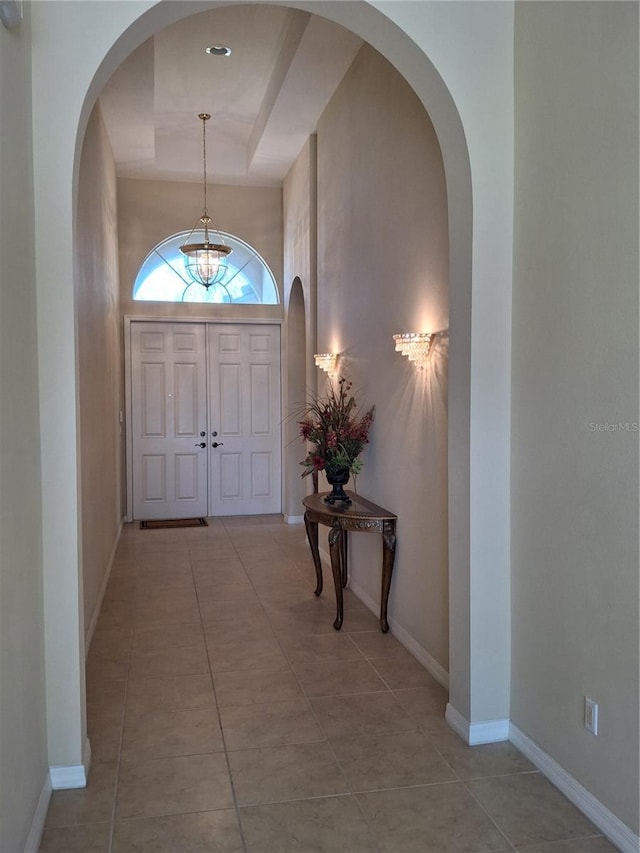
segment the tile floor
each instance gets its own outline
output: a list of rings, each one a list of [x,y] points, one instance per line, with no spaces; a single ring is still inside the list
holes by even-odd
[[[314,574],[302,525],[287,526],[278,516],[247,519],[210,520],[208,528],[140,531],[135,524],[125,527],[88,658],[87,675],[88,730],[94,756],[87,789],[53,792],[40,853],[135,853],[427,853],[604,853],[615,848],[508,743],[468,749],[443,721],[447,694],[393,636],[380,633],[376,618],[348,591],[342,632],[333,630],[334,608],[330,577],[320,600],[313,597]]]

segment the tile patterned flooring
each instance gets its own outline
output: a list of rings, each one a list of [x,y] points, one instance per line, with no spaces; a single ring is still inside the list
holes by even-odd
[[[615,848],[509,743],[469,748],[444,724],[446,693],[391,634],[382,635],[375,617],[347,589],[343,630],[334,632],[333,584],[327,576],[322,598],[313,597],[314,573],[302,525],[285,525],[280,517],[210,520],[207,528],[140,531],[136,524],[125,526],[87,662],[88,731],[94,755],[87,789],[52,793],[40,853],[380,853],[605,853]]]

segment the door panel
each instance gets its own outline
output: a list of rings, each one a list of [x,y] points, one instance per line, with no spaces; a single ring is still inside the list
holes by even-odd
[[[252,494],[256,497],[268,497],[273,493],[272,472],[272,458],[270,453],[251,453],[251,478]]]
[[[198,461],[199,457],[192,454],[187,455],[183,454],[176,454],[175,459],[175,497],[177,502],[192,501],[197,500],[197,496],[199,482]]]
[[[241,372],[239,364],[229,364],[223,363],[217,365],[217,374],[219,378],[217,399],[219,415],[217,419],[220,427],[219,434],[228,437],[240,437],[242,432],[241,423],[241,397],[242,393],[241,382]],[[216,422],[214,405],[212,409],[212,423]],[[216,367],[214,363],[214,372]]]
[[[272,396],[271,381],[271,365],[254,364],[250,366],[250,401],[251,433],[255,436],[268,436],[273,432],[272,414],[270,402]]]
[[[142,363],[140,367],[142,400],[141,398],[141,422],[140,434],[142,438],[156,438],[165,437],[166,413],[165,370],[165,364]]]
[[[203,440],[199,432],[206,432],[207,424],[205,328],[202,324],[135,323],[131,327],[132,377],[132,455],[133,515],[135,519],[181,518],[206,515],[208,498],[207,481],[207,448],[197,447]]]
[[[281,512],[281,478],[280,327],[260,324],[155,323],[132,321],[131,326],[131,410],[133,519],[179,518],[208,515],[244,515]],[[197,446],[205,440],[205,449]]]
[[[166,501],[166,472],[165,455],[142,454],[141,459],[142,485],[141,490],[142,494],[147,502],[159,502]]]
[[[201,401],[198,392],[198,376],[199,366],[195,364],[175,364],[174,369],[176,428],[175,433],[177,437],[195,437],[202,427],[206,427],[206,423],[202,423],[199,408]]]
[[[219,455],[220,477],[220,501],[235,499],[240,499],[242,495],[241,478],[241,454],[225,452]]]
[[[213,439],[221,445],[211,451],[211,513],[215,516],[280,513],[281,509],[280,364],[280,330],[277,326],[239,325],[209,326],[210,425],[217,434]]]

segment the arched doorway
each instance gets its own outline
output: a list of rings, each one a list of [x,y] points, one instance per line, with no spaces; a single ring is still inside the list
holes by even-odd
[[[306,359],[301,356],[307,352],[306,317],[305,303],[302,280],[296,276],[291,284],[286,315],[286,378],[287,398],[284,409],[288,414],[285,420],[284,439],[286,462],[289,471],[297,471],[300,454],[300,445],[295,410],[306,399],[307,393]],[[306,488],[300,477],[295,478],[290,476],[286,481],[283,506],[288,520],[299,518],[301,502],[306,492]]]
[[[450,512],[451,702],[469,723],[508,717],[508,401],[508,354],[509,258],[495,250],[511,227],[509,199],[500,206],[500,183],[484,182],[496,167],[501,178],[510,172],[510,137],[485,136],[481,123],[491,125],[491,116],[479,116],[467,96],[468,49],[463,37],[451,39],[445,56],[436,40],[441,29],[430,30],[425,17],[437,13],[421,3],[385,16],[367,3],[339,4],[319,2],[290,4],[325,16],[351,29],[378,49],[409,81],[429,112],[439,138],[445,163],[450,225]],[[40,324],[41,416],[57,452],[43,461],[45,604],[49,730],[51,764],[76,765],[82,760],[82,641],[79,637],[78,504],[75,485],[77,476],[75,371],[73,337],[73,215],[77,185],[78,155],[88,116],[101,87],[123,57],[152,33],[180,17],[223,4],[211,3],[157,4],[138,17],[129,6],[112,5],[105,13],[82,8],[67,13],[39,7],[34,22],[52,33],[51,45],[39,45],[33,69],[47,82],[34,90],[35,174],[51,176],[40,188],[36,224],[38,235],[38,304]],[[510,21],[508,10],[495,12],[499,28],[489,14],[480,28],[461,26],[454,11],[443,25],[448,35],[469,30],[488,47],[494,38],[500,62],[509,63],[509,54],[502,42]],[[62,51],[77,63],[73,79],[62,86],[49,59]],[[494,115],[502,126],[509,115],[509,92],[499,93]],[[474,310],[472,317],[472,221],[476,212],[477,235]],[[68,108],[60,115],[53,92],[65,90]],[[475,206],[471,194],[471,162],[479,174]],[[90,27],[96,36],[89,47],[79,35]],[[483,394],[491,378],[492,395]],[[61,211],[52,223],[50,209]],[[477,555],[470,561],[471,540]],[[471,372],[472,337],[475,368]],[[461,95],[458,107],[451,92]]]

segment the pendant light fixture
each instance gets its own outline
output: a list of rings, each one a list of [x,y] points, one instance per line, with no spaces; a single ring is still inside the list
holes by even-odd
[[[208,289],[212,285],[219,283],[226,273],[226,260],[232,249],[221,242],[219,243],[211,242],[209,236],[209,228],[211,221],[207,207],[206,135],[206,123],[212,116],[207,113],[200,113],[198,117],[202,121],[203,133],[203,211],[180,250],[183,254],[186,272],[193,280]],[[200,236],[196,231],[204,232],[204,242],[190,242],[195,233],[195,240]]]

